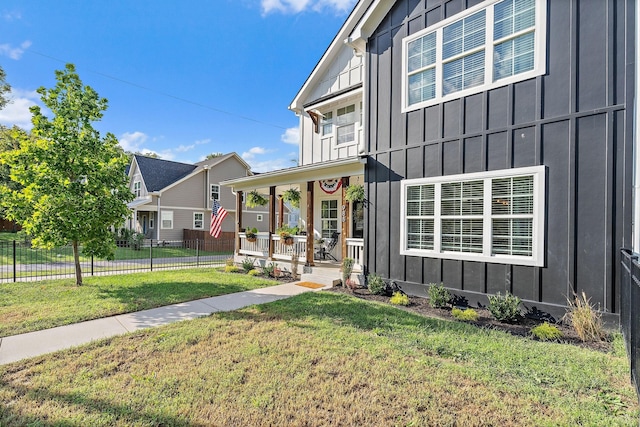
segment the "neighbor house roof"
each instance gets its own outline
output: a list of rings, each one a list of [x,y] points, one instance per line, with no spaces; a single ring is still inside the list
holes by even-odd
[[[135,159],[138,165],[138,168],[144,180],[148,192],[154,192],[159,191],[193,172],[198,167],[195,165],[182,163],[138,155],[135,155]]]

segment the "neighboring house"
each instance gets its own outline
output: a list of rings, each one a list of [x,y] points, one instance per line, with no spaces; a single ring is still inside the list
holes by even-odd
[[[639,250],[640,211],[634,198],[635,141],[637,18],[636,3],[629,0],[595,1],[499,0],[360,0],[290,106],[300,117],[300,159],[304,166],[226,182],[236,189],[271,188],[272,193],[295,181],[312,198],[305,228],[318,234],[331,208],[344,215],[345,200],[319,197],[318,180],[329,178],[360,178],[365,184],[367,199],[363,229],[365,269],[397,282],[409,293],[425,295],[428,283],[442,283],[472,304],[487,302],[486,294],[509,291],[523,298],[527,309],[561,314],[571,293],[584,291],[604,312],[619,312],[619,249],[624,246]],[[340,214],[337,229],[350,223]]]
[[[133,213],[127,224],[129,228],[144,234],[148,238],[162,240],[183,240],[183,230],[203,230],[208,232],[210,223],[212,202],[216,198],[229,213],[222,225],[222,232],[235,232],[236,199],[230,189],[221,187],[220,182],[227,179],[251,175],[250,167],[235,153],[231,153],[193,164],[189,164],[135,155],[129,168],[130,189],[136,197],[129,205]],[[251,224],[259,224],[260,211],[248,210],[244,215]]]

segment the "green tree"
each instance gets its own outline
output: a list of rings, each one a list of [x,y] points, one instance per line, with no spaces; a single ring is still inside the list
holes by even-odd
[[[208,160],[214,159],[220,157],[224,155],[222,152],[214,152],[216,153],[211,153],[206,156],[205,159]]]
[[[30,137],[21,137],[17,148],[0,153],[0,163],[10,166],[10,178],[23,187],[16,190],[7,185],[0,186],[0,202],[6,210],[6,215],[9,219],[18,221],[29,235],[33,237],[32,243],[39,247],[52,247],[68,244],[72,244],[75,262],[76,284],[82,285],[82,274],[79,261],[79,246],[83,245],[83,254],[112,258],[115,250],[115,243],[109,228],[119,226],[130,212],[125,204],[133,199],[124,171],[128,163],[127,157],[118,146],[118,142],[113,134],[107,133],[104,139],[91,123],[101,119],[107,107],[107,100],[100,97],[90,86],[83,86],[73,64],[67,64],[65,70],[56,71],[56,87],[49,89],[42,87],[38,89],[42,102],[54,114],[51,120],[43,114],[38,106],[31,107],[33,128]]]
[[[6,82],[6,75],[3,69],[0,66],[0,109],[4,108],[9,101],[5,96],[9,93],[11,89],[10,85]]]

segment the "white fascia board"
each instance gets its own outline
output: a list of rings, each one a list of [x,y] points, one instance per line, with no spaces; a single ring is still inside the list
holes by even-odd
[[[337,178],[338,177],[359,175],[364,173],[364,159],[359,157],[355,157],[347,159],[301,166],[270,172],[263,173],[249,177],[237,178],[220,182],[220,185],[232,187],[233,191],[249,191],[260,188],[267,188],[273,186],[297,184],[303,182]]]
[[[304,98],[313,86],[317,77],[322,75],[330,66],[351,32],[371,5],[371,4],[379,0],[359,0],[349,16],[334,38],[329,46],[291,103],[289,109],[297,113],[302,113],[303,110]]]
[[[365,14],[350,34],[347,40],[348,43],[355,48],[364,53],[366,49],[366,44],[368,39],[389,12],[395,2],[394,0],[374,0],[374,1],[367,10]]]

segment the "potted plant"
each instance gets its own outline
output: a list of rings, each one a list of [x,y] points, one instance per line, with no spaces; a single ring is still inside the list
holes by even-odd
[[[283,226],[276,231],[279,235],[283,244],[288,245],[292,245],[294,242],[293,235],[297,234],[299,228],[295,227]]]
[[[250,208],[252,208],[266,205],[268,202],[268,198],[263,195],[257,192],[257,190],[254,190],[248,193],[247,192],[246,201],[246,206]]]
[[[246,239],[247,241],[252,243],[257,241],[257,235],[258,231],[257,228],[250,228],[252,229],[247,229],[246,233],[245,231]]]
[[[347,187],[345,195],[345,200],[346,200],[352,203],[355,202],[363,202],[365,199],[364,186],[359,184],[355,184]]]
[[[298,208],[300,204],[300,199],[301,195],[300,191],[296,188],[291,188],[287,190],[282,194],[282,199],[286,202],[288,202],[292,206],[296,208]]]

